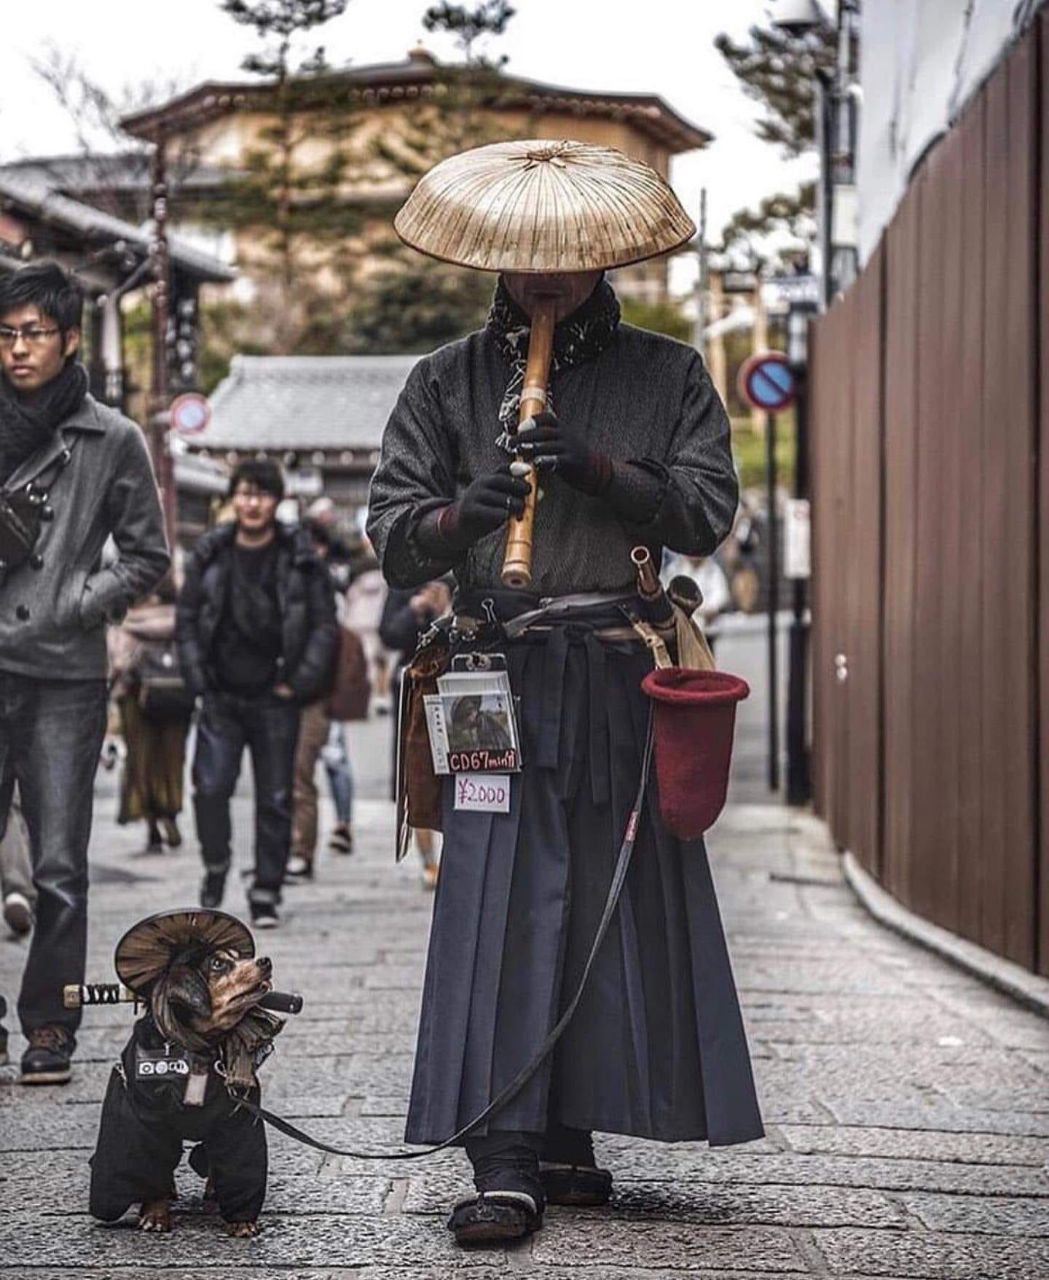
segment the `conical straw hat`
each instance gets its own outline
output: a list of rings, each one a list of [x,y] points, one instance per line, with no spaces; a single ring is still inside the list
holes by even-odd
[[[202,953],[230,949],[242,958],[252,958],[255,953],[254,941],[248,928],[234,916],[218,910],[187,908],[167,911],[146,918],[130,928],[117,945],[115,953],[115,967],[120,980],[130,989],[140,994],[148,994],[150,988],[180,953],[199,947]]]
[[[696,229],[669,186],[655,170],[615,149],[573,141],[528,140],[494,143],[444,159],[424,176],[396,217],[394,227],[405,243],[437,259],[489,271],[538,272],[572,272],[606,269],[634,263],[677,248],[691,238]]]

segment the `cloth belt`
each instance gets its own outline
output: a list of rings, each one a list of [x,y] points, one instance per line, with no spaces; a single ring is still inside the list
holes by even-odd
[[[589,691],[589,760],[591,793],[595,805],[602,806],[610,801],[608,774],[610,748],[607,721],[594,711],[603,707],[606,682],[606,648],[609,643],[639,644],[639,638],[631,626],[624,625],[626,611],[638,611],[637,593],[586,593],[538,599],[519,592],[497,591],[480,598],[474,594],[456,600],[456,618],[469,617],[479,610],[486,618],[495,620],[499,634],[510,642],[544,643],[542,699],[536,761],[538,767],[557,771],[560,765],[565,675],[571,646],[581,644],[585,648]]]

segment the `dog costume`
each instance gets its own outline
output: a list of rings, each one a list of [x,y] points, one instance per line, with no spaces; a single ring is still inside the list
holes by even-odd
[[[175,1197],[174,1174],[186,1142],[195,1143],[188,1163],[198,1174],[211,1179],[221,1215],[228,1222],[254,1221],[262,1209],[267,1181],[267,1145],[264,1125],[239,1106],[240,1096],[258,1104],[260,1093],[255,1071],[272,1050],[272,1039],[284,1025],[280,1019],[258,1008],[251,1009],[220,1044],[209,1046],[189,1032],[190,1045],[165,1040],[150,1010],[139,1019],[111,1075],[105,1097],[96,1149],[91,1160],[90,1213],[103,1221],[116,1221],[134,1204]],[[245,925],[226,913],[196,909],[167,912],[138,923],[117,945],[116,968],[122,982],[148,1001],[154,985],[176,961],[189,955],[202,960],[217,950],[231,951],[245,960],[255,956],[254,940]]]

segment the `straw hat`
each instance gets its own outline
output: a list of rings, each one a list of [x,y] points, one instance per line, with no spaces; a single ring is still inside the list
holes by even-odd
[[[439,163],[423,177],[395,218],[394,228],[405,243],[435,258],[481,270],[543,273],[588,271],[624,266],[675,249],[690,239],[696,228],[665,181],[655,170],[612,148],[572,141],[524,140],[490,144],[455,155]]]
[[[245,960],[255,955],[255,945],[250,931],[240,920],[223,911],[194,908],[185,908],[166,911],[146,918],[127,931],[117,945],[115,953],[115,967],[121,982],[136,993],[146,995],[154,982],[167,970],[175,958],[184,951],[198,949],[204,954],[219,950],[231,950]]]

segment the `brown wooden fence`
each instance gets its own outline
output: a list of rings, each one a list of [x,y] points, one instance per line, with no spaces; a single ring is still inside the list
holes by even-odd
[[[835,835],[896,898],[918,913],[1038,972],[1049,973],[1049,439],[1043,426],[1049,399],[1049,255],[1049,21],[1045,14],[996,71],[950,133],[926,157],[878,248],[856,285],[814,326],[811,367],[814,525],[814,737],[817,804]]]

